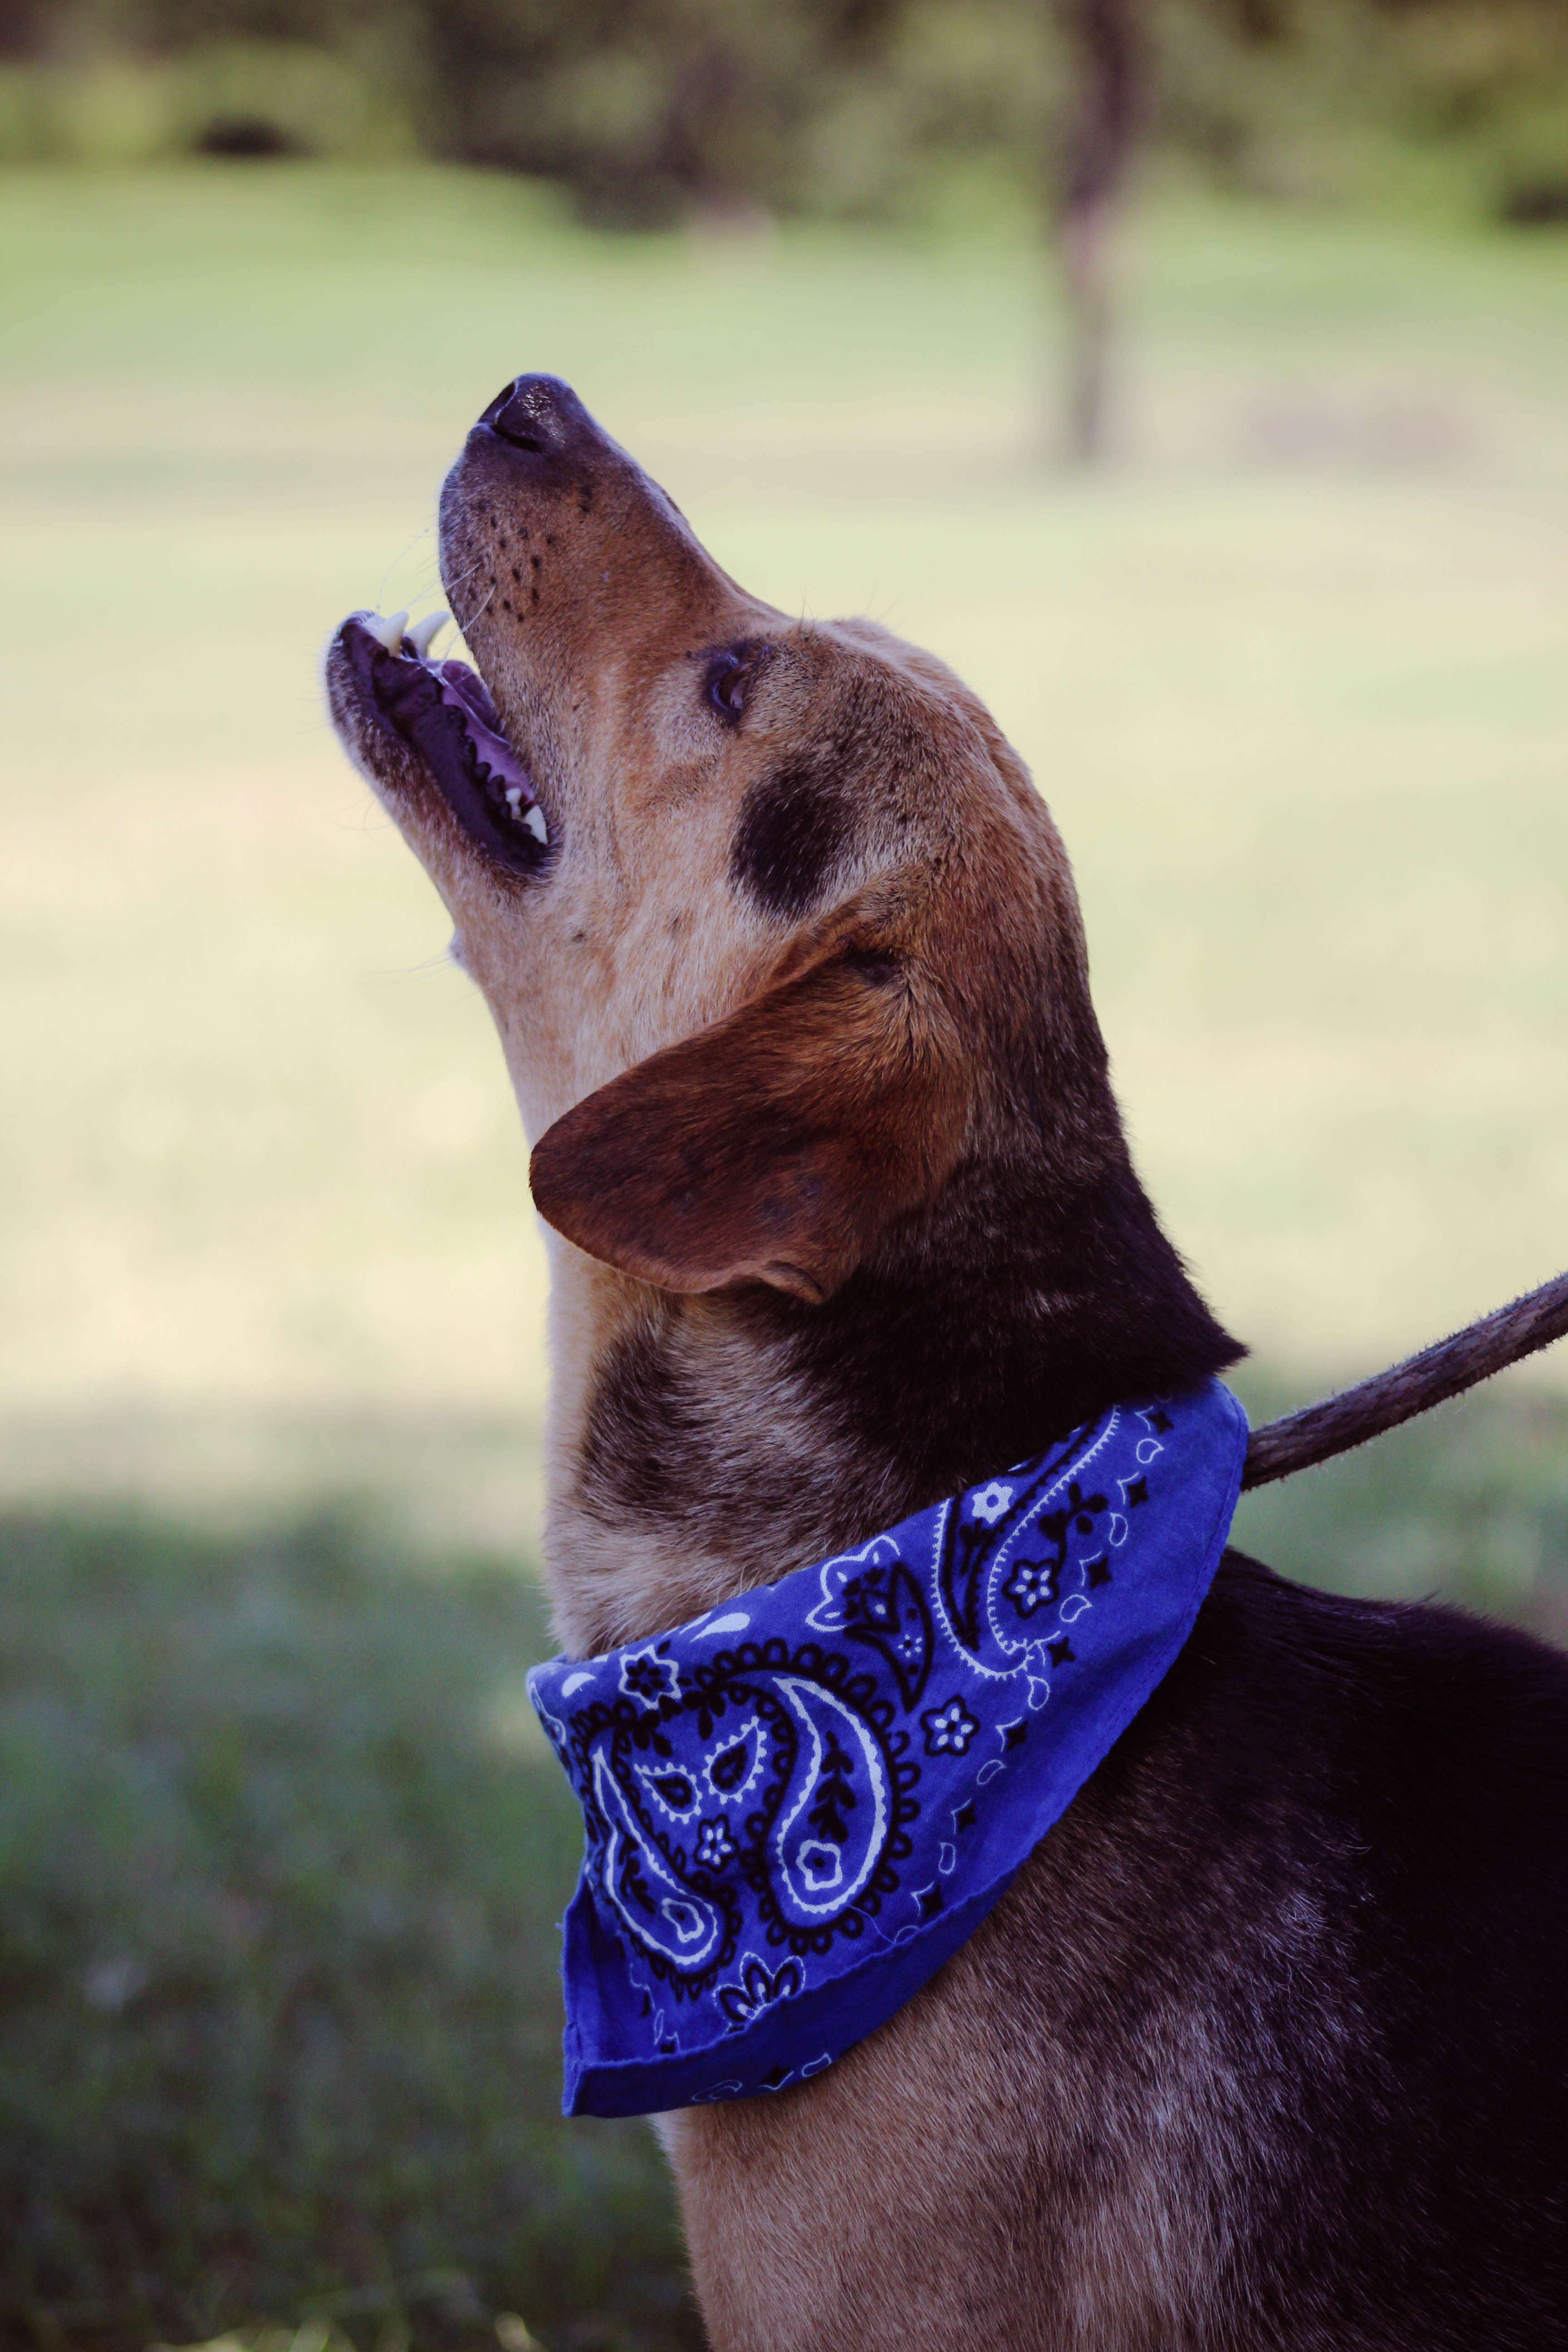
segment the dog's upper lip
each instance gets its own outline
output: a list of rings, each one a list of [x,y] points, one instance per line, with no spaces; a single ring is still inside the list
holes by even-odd
[[[363,709],[378,728],[418,753],[462,827],[498,862],[516,872],[534,874],[549,855],[550,832],[531,772],[507,738],[489,691],[476,670],[455,658],[437,662],[423,650],[429,635],[422,629],[419,642],[401,631],[401,614],[390,625],[373,614],[356,614],[344,621],[336,638]]]

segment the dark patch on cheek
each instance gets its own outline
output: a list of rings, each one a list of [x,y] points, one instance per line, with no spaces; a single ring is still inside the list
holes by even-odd
[[[819,901],[843,858],[853,831],[853,803],[837,758],[791,761],[757,778],[746,792],[731,844],[731,878],[769,913],[788,919],[800,919]]]

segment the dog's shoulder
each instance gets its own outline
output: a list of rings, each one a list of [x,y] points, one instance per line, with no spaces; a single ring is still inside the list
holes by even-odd
[[[1346,1917],[1375,1918],[1381,1949],[1393,1938],[1429,1982],[1446,1938],[1463,1961],[1469,1999],[1491,1975],[1530,1963],[1556,1979],[1568,1951],[1568,1656],[1523,1632],[1448,1606],[1352,1598],[1305,1588],[1233,1549],[1225,1557],[1185,1649],[1110,1764],[1108,1777],[1139,1788],[1138,1811],[1181,1809],[1180,1845],[1199,1842],[1232,1876],[1245,1856],[1279,1869],[1289,1856],[1340,1891]],[[1475,1921],[1484,1913],[1498,1932],[1478,1937]]]
[[[1167,1702],[1196,1704],[1231,1718],[1256,1764],[1267,1759],[1273,1771],[1355,1780],[1375,1767],[1382,1805],[1443,1806],[1447,1844],[1472,1814],[1496,1837],[1507,1791],[1522,1801],[1532,1788],[1567,1830],[1568,1778],[1568,1654],[1519,1629],[1444,1604],[1350,1598],[1293,1582],[1234,1548],[1227,1550],[1167,1694]]]

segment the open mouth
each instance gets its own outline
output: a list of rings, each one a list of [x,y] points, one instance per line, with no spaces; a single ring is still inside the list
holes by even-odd
[[[391,736],[411,748],[426,764],[453,814],[468,835],[496,861],[519,873],[536,873],[547,857],[551,837],[529,771],[510,745],[489,692],[475,668],[457,659],[434,660],[427,646],[447,616],[437,615],[408,633],[405,613],[385,619],[374,614],[350,617],[339,630],[339,643],[367,713]]]

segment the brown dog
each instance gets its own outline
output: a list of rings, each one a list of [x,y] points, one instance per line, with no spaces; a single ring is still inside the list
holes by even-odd
[[[985,709],[941,664],[868,624],[797,624],[742,593],[700,548],[678,511],[556,381],[521,378],[486,410],[445,486],[442,568],[485,685],[376,624],[345,623],[327,661],[337,730],[437,885],[499,1028],[533,1152],[533,1196],[552,1232],[548,1565],[562,1638],[579,1655],[662,1628],[868,1534],[1037,1449],[1118,1398],[1189,1387],[1239,1353],[1194,1293],[1133,1174],[1106,1072],[1069,867],[1047,814]],[[1231,1553],[1176,1667],[987,1920],[921,1995],[816,2083],[663,2118],[708,2327],[720,2352],[1066,2352],[1066,2348],[1565,2347],[1567,1675],[1537,1644],[1439,1612],[1372,1609],[1300,1592]]]

